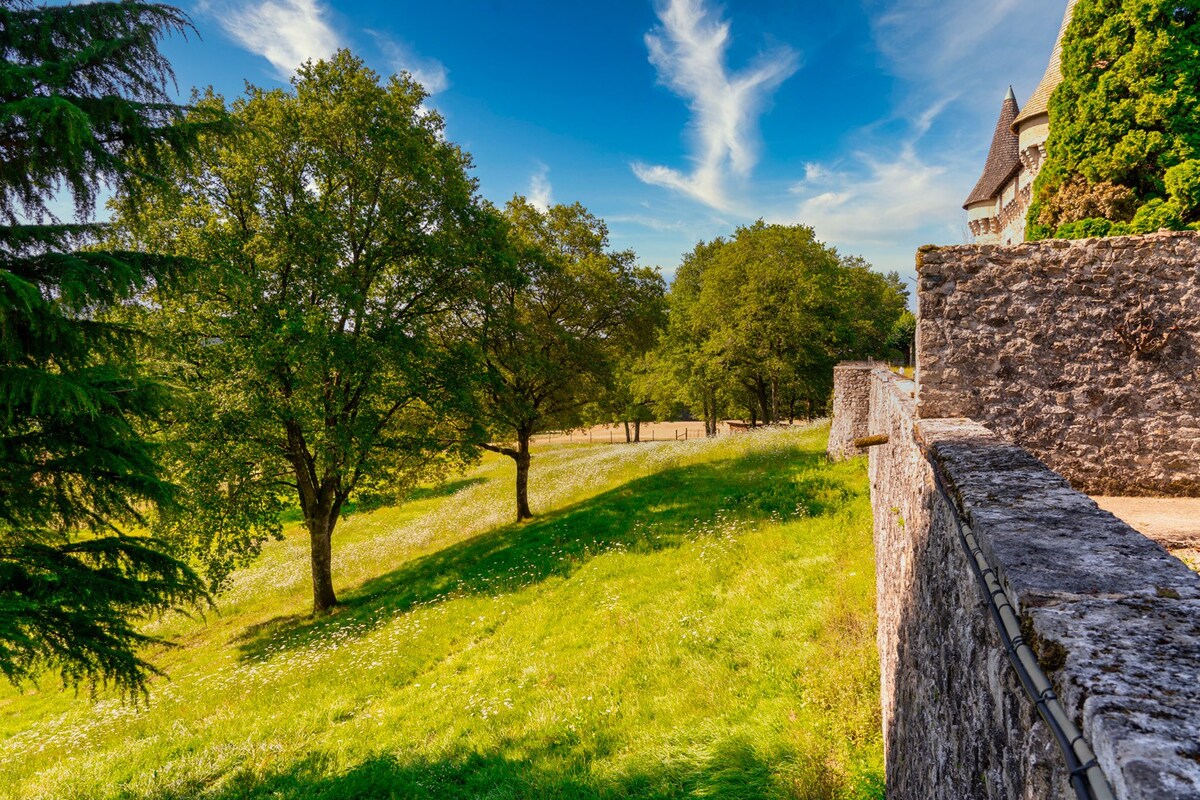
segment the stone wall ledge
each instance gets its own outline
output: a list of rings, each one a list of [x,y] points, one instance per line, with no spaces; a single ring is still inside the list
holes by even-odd
[[[1099,507],[1026,451],[998,437],[981,424],[964,419],[919,421],[914,432],[920,447],[940,465],[958,513],[975,534],[1025,624],[1026,632],[1066,709],[1086,735],[1120,799],[1157,800],[1200,797],[1200,577],[1159,546]]]

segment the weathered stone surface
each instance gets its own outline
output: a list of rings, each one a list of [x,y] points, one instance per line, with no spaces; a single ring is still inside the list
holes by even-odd
[[[916,404],[887,371],[876,371],[872,385],[871,429],[890,434],[889,444],[872,449],[870,469],[875,524],[882,701],[889,799],[898,800],[945,800],[1066,798],[1066,776],[1052,739],[1031,704],[1025,701],[1018,680],[1008,663],[954,530],[948,506],[935,495],[932,472],[916,435]],[[987,430],[966,420],[948,422],[942,434],[987,435]]]
[[[839,364],[834,370],[833,417],[827,451],[833,461],[841,461],[863,454],[867,450],[853,446],[854,440],[870,435],[868,420],[872,364]]]
[[[1027,610],[1027,615],[1042,642],[1051,642],[1056,651],[1065,655],[1065,662],[1053,675],[1062,704],[1074,718],[1084,720],[1083,728],[1118,797],[1142,800],[1200,797],[1200,633],[1200,601],[1176,599],[1164,591],[1163,596],[1090,599]]]
[[[954,509],[973,531],[998,575],[1067,711],[1092,745],[1119,799],[1156,800],[1200,797],[1200,578],[1153,543],[1096,506],[1026,452],[969,419],[916,421],[916,406],[890,373],[879,369],[872,374],[870,431],[891,436],[888,445],[872,449],[870,470],[875,521],[883,714],[890,799],[923,800],[1074,798],[1061,754],[1006,658],[959,540]],[[935,491],[929,456],[941,464],[952,503]]]
[[[917,340],[920,417],[929,419],[967,417],[978,420],[1029,450],[1087,493],[1200,496],[1200,233],[1162,233],[1140,237],[1030,243],[1014,247],[968,246],[923,249],[919,256],[919,318]]]

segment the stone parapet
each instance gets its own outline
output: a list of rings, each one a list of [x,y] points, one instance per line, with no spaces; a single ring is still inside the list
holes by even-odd
[[[879,641],[889,798],[911,800],[1073,798],[1063,757],[1008,661],[958,536],[957,518],[977,537],[1066,711],[1090,743],[1118,798],[1125,800],[1173,800],[1200,795],[1200,578],[1160,547],[1101,509],[1027,452],[969,419],[917,420],[917,406],[893,374],[878,369],[872,375],[869,429],[889,435],[889,443],[871,450],[870,469],[878,576]],[[936,491],[930,458],[940,465],[947,494]]]
[[[844,363],[834,368],[833,407],[833,418],[827,450],[829,457],[835,461],[842,461],[866,453],[865,449],[854,446],[855,440],[869,435],[868,421],[872,365],[867,363]]]
[[[970,417],[1028,449],[1089,494],[1200,496],[1200,234],[1165,232],[1148,236],[1028,243],[1012,247],[964,246],[922,249],[919,257],[917,360],[920,379],[919,416],[928,419]]]

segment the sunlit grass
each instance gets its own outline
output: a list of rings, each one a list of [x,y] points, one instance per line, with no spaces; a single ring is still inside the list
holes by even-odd
[[[307,540],[295,530],[238,577],[219,614],[202,623],[178,618],[155,623],[155,632],[177,637],[180,647],[153,654],[172,679],[155,683],[148,708],[60,692],[52,685],[0,694],[0,796],[28,798],[739,798],[865,798],[882,796],[869,505],[863,464],[828,465],[823,458],[824,428],[679,443],[545,448],[535,454],[532,499],[537,521],[512,526],[512,467],[508,459],[487,459],[466,477],[397,507],[357,514],[340,525],[335,542],[335,574],[345,607],[329,620],[308,620]]]

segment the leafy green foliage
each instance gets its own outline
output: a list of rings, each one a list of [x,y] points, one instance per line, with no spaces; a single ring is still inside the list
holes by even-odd
[[[164,370],[184,389],[163,434],[183,492],[179,513],[162,516],[157,528],[204,564],[217,584],[280,530],[278,516],[287,495],[298,501],[311,539],[314,611],[323,613],[337,603],[332,582],[330,540],[343,508],[355,493],[410,486],[470,461],[483,430],[473,422],[474,361],[462,320],[478,314],[483,289],[492,279],[493,254],[486,246],[495,218],[477,202],[467,155],[444,138],[442,117],[422,107],[425,92],[407,76],[382,82],[352,54],[342,50],[331,59],[302,65],[289,90],[251,88],[227,110],[236,127],[233,135],[207,135],[194,162],[175,164],[169,185],[145,185],[115,201],[123,237],[135,248],[189,258],[206,265],[182,283],[146,294],[143,324],[155,333]],[[225,112],[225,100],[210,94],[197,102],[200,114]]]
[[[1179,206],[1183,215],[1195,219],[1197,210],[1200,209],[1200,160],[1190,159],[1167,170],[1164,176],[1164,184],[1169,198]]]
[[[0,543],[0,670],[11,682],[18,683],[47,666],[56,667],[66,685],[108,680],[127,693],[143,690],[145,678],[160,671],[137,655],[137,647],[158,641],[139,632],[134,622],[149,612],[182,609],[203,596],[196,576],[182,562],[163,554],[165,543],[143,538],[108,536],[62,543],[57,537],[15,539],[7,535]]]
[[[890,330],[905,308],[906,293],[897,276],[878,275],[861,259],[845,257],[816,240],[810,227],[769,225],[760,222],[737,231],[733,239],[702,243],[683,260],[670,296],[671,318],[661,357],[675,365],[675,382],[682,387],[696,414],[704,416],[712,433],[722,410],[743,409],[749,418],[768,424],[802,414],[806,416],[823,413],[832,389],[833,366],[840,360],[886,355]]]
[[[912,312],[905,309],[894,322],[888,336],[888,347],[902,362],[904,366],[911,366],[914,361],[917,321],[915,316]]]
[[[206,599],[202,583],[183,563],[161,554],[162,543],[123,535],[149,508],[170,506],[174,491],[159,464],[157,451],[138,431],[162,416],[166,391],[147,377],[134,357],[138,332],[105,317],[147,287],[177,279],[178,262],[95,247],[98,225],[58,223],[47,211],[51,198],[61,187],[71,191],[80,220],[89,215],[102,183],[152,177],[166,158],[186,159],[196,131],[181,122],[182,109],[169,103],[165,90],[171,71],[156,47],[161,36],[188,28],[186,17],[169,6],[136,2],[37,7],[27,3],[0,2],[0,305],[0,670],[13,682],[36,676],[43,668],[58,670],[66,683],[111,682],[128,693],[142,689],[153,668],[137,656],[137,648],[151,639],[136,633],[135,621],[148,613],[183,608]]]
[[[632,399],[632,390],[614,376],[619,366],[649,349],[663,320],[664,285],[661,276],[651,268],[637,266],[633,251],[610,252],[606,225],[580,205],[556,205],[544,213],[519,196],[505,208],[509,252],[517,270],[512,281],[492,285],[480,347],[486,368],[483,413],[493,437],[515,446],[491,444],[487,448],[513,458],[517,464],[517,517],[522,520],[532,517],[527,498],[530,438],[538,431],[573,427],[583,420],[585,407],[598,398],[613,405]]]
[[[1155,198],[1141,207],[1135,215],[1129,227],[1129,232],[1135,234],[1153,233],[1163,229],[1172,230],[1180,230],[1184,228],[1183,212],[1178,203]]]
[[[111,2],[47,7],[17,0],[0,1],[0,98],[0,196],[5,216],[10,222],[18,205],[35,218],[45,212],[47,200],[64,185],[72,192],[78,216],[90,214],[99,187],[107,182],[125,182],[134,174],[150,179],[160,173],[164,156],[185,154],[195,131],[178,123],[180,108],[169,101],[164,85],[174,78],[169,63],[158,50],[157,41],[168,33],[186,33],[192,26],[184,13],[168,5],[144,2]]]
[[[1116,223],[1104,218],[1089,218],[1060,225],[1055,233],[1055,238],[1066,239],[1077,239],[1108,236]]]
[[[1034,239],[1056,234],[1061,225],[1100,216],[1113,222],[1129,222],[1137,209],[1168,196],[1167,172],[1200,156],[1200,26],[1174,19],[1177,0],[1079,0],[1064,42],[1063,68],[1064,80],[1050,101],[1051,128],[1047,160],[1035,182],[1028,237]],[[1195,218],[1195,178],[1177,172],[1173,185],[1182,195],[1170,195],[1187,222]],[[1077,202],[1081,191],[1111,192],[1114,186],[1129,192],[1115,204]],[[1175,224],[1172,211],[1158,206],[1146,212],[1141,223],[1133,223],[1132,232],[1142,232],[1154,220]]]

